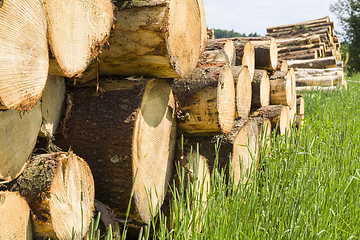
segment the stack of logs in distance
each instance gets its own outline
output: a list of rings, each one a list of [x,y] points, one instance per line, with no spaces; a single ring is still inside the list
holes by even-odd
[[[322,90],[331,90],[341,86],[346,86],[346,82],[343,71],[343,62],[341,61],[340,46],[339,40],[334,31],[334,23],[330,21],[329,17],[325,17],[319,19],[298,23],[267,28],[267,36],[276,38],[278,50],[278,56],[280,61],[287,61],[288,66],[295,68],[297,91],[304,91],[321,89]]]
[[[254,175],[259,160],[259,146],[268,144],[267,138],[271,132],[289,134],[290,126],[297,116],[304,117],[304,102],[295,92],[295,70],[284,63],[279,64],[276,39],[272,37],[219,39],[208,39],[203,2],[186,0],[128,1],[73,1],[69,3],[62,0],[7,0],[0,7],[0,98],[1,102],[0,111],[0,238],[9,239],[16,235],[21,239],[43,238],[70,239],[75,231],[75,239],[82,239],[87,233],[95,209],[101,212],[102,220],[107,228],[125,217],[132,196],[129,215],[130,225],[140,227],[150,223],[152,214],[163,204],[176,163],[188,169],[191,181],[201,181],[203,175],[208,181],[214,158],[214,143],[221,140],[220,167],[231,167],[236,184],[240,184]],[[194,151],[199,143],[200,158],[194,162]],[[199,167],[199,171],[192,171],[195,166]]]

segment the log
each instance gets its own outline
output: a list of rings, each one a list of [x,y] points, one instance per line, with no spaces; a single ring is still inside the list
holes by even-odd
[[[215,36],[214,29],[207,29],[207,39],[215,39]]]
[[[30,215],[30,209],[25,199],[21,197],[19,193],[15,192],[4,192],[0,191],[0,239],[17,239],[32,240],[32,227]]]
[[[296,94],[295,91],[295,81],[291,75],[290,71],[285,72],[277,71],[275,72],[269,77],[270,81],[270,104],[273,105],[278,105],[280,104],[288,106],[292,106],[294,103]]]
[[[265,41],[251,41],[252,45],[254,46],[255,52],[255,68],[258,69],[263,69],[268,71],[272,71],[276,69],[277,61],[278,57],[277,52],[277,47],[275,38],[271,38],[271,40]]]
[[[246,118],[247,118],[250,112],[252,99],[252,83],[250,75],[248,68],[248,66],[235,66],[231,68],[233,77],[234,77],[235,86],[235,90],[236,108],[237,117]]]
[[[231,167],[230,172],[233,176],[235,185],[241,184],[249,181],[256,172],[258,164],[258,150],[259,146],[258,141],[258,127],[256,119],[241,119],[234,122],[234,126],[231,132],[226,136],[222,140],[222,149],[219,151],[223,151],[222,155],[231,153]],[[221,153],[218,154],[221,156]]]
[[[66,92],[65,79],[62,77],[53,75],[49,75],[41,100],[41,108],[42,122],[39,134],[40,137],[52,137],[55,133],[62,119],[64,112]]]
[[[297,46],[287,47],[278,48],[278,54],[281,55],[281,53],[285,53],[289,52],[300,51],[314,49],[316,49],[320,47],[320,44],[318,43],[314,44],[302,45]],[[310,52],[315,52],[313,51],[307,51]]]
[[[229,39],[214,39],[212,40],[208,40],[205,49],[205,51],[223,50],[227,57],[227,59],[226,63],[231,66],[233,66],[235,65],[236,55],[235,46],[233,41]],[[214,59],[215,61],[220,62],[221,60],[220,61],[215,58]]]
[[[18,111],[30,110],[37,103],[40,98],[46,82],[48,70],[48,50],[46,34],[46,16],[43,7],[42,2],[37,0],[9,0],[5,1],[1,1],[0,14],[0,36],[2,36],[0,42],[0,61],[1,65],[0,76],[1,81],[0,88],[0,104],[2,108],[20,110]]]
[[[281,135],[288,134],[290,128],[289,125],[289,108],[288,106],[278,105],[270,105],[268,106],[262,107],[258,109],[256,109],[249,115],[253,118],[259,117],[262,118],[268,118],[271,122],[271,127],[273,131],[281,132],[280,133]]]
[[[323,92],[331,91],[337,89],[337,87],[335,86],[324,87],[318,86],[302,86],[300,87],[296,87],[296,91],[298,92],[307,91],[325,91]]]
[[[121,78],[110,80],[99,80],[101,92],[97,92],[95,87],[70,89],[73,95],[72,115],[66,122],[67,133],[66,138],[60,134],[56,134],[54,143],[63,149],[67,149],[70,147],[86,160],[90,167],[95,178],[96,199],[117,210],[118,214],[125,219],[133,186],[134,193],[131,205],[129,218],[132,219],[132,224],[148,224],[151,220],[151,211],[155,215],[158,208],[162,205],[172,171],[176,137],[175,101],[170,86],[165,80],[140,78],[132,80],[125,80]]]
[[[270,119],[261,117],[255,117],[252,119],[255,119],[257,121],[258,131],[259,151],[260,149],[259,154],[263,154],[267,149],[270,145],[271,133],[272,132],[271,123]]]
[[[93,214],[94,208],[94,181],[89,167],[84,160],[69,151],[68,153],[62,152],[36,155],[32,158],[22,174],[17,178],[15,183],[11,189],[20,193],[28,201],[31,211],[32,219],[34,227],[34,236],[42,238],[71,239],[74,231],[75,239],[82,239],[88,231]]]
[[[311,53],[298,54],[300,53],[293,52],[296,54],[288,54],[279,56],[280,59],[283,60],[301,60],[316,59],[318,58],[318,54],[317,51],[315,51]]]
[[[255,68],[255,51],[254,47],[251,43],[250,41],[235,40],[234,38],[234,42],[236,50],[236,60],[235,65],[238,66],[248,66],[249,71],[251,76],[253,76]]]
[[[227,133],[231,131],[235,117],[235,89],[233,76],[231,68],[228,66],[210,66],[212,67],[200,68],[196,68],[190,76],[185,78],[176,79],[172,85],[172,88],[176,97],[178,108],[178,117],[180,120],[178,124],[179,129],[186,133],[197,134],[210,134]]]
[[[21,113],[15,110],[0,111],[0,162],[0,179],[9,181],[15,179],[21,172],[24,166],[29,159],[35,145],[40,128],[42,119],[41,112],[41,103],[40,102],[29,112]]]
[[[226,53],[224,49],[219,49],[221,50],[204,51],[203,55],[200,58],[197,67],[205,67],[215,65],[231,65],[230,62],[230,60],[227,53]]]
[[[334,57],[329,57],[325,58],[321,58],[306,60],[288,60],[288,65],[294,68],[314,68],[319,69],[332,68],[336,67],[336,58]]]
[[[297,86],[315,86],[330,87],[334,85],[334,81],[338,81],[339,80],[339,76],[316,76],[314,77],[309,77],[301,78],[297,78],[296,83]]]
[[[111,0],[96,1],[98,0],[84,1],[44,0],[44,6],[46,11],[48,24],[48,36],[50,48],[54,57],[50,63],[50,73],[60,70],[58,74],[68,77],[81,76],[91,62],[96,59],[102,48],[109,36],[114,19],[114,7]]]
[[[308,21],[292,24],[277,26],[267,28],[267,32],[270,33],[268,32],[280,31],[284,29],[290,28],[290,29],[295,27],[296,26],[301,25],[305,25],[309,26],[314,25],[325,23],[329,23],[330,21],[329,17],[327,15],[326,17],[318,19]]]
[[[279,58],[278,58],[277,71],[288,71],[288,67],[289,69],[288,65],[287,60],[283,60]]]
[[[180,0],[164,1],[166,0],[156,1],[158,0],[144,1],[136,0],[134,1],[118,1],[114,4],[118,9],[116,17],[117,20],[108,40],[109,47],[103,50],[97,61],[89,66],[81,78],[75,78],[76,82],[83,83],[97,78],[103,76],[107,77],[112,76],[145,76],[163,78],[175,78],[184,77],[190,74],[197,65],[206,38],[202,37],[204,27],[206,31],[206,26],[202,12],[202,1]]]
[[[255,71],[253,80],[251,84],[252,86],[252,95],[251,106],[254,107],[259,107],[268,106],[270,103],[270,83],[268,75],[266,70],[260,70],[256,69]]]
[[[283,38],[285,39],[280,38],[276,39],[276,41],[278,49],[280,49],[286,47],[300,46],[302,45],[315,44],[320,43],[320,35],[313,35],[305,37],[289,38]]]
[[[299,115],[303,117],[304,115],[304,109],[305,103],[304,99],[302,95],[297,95],[296,106],[296,113]]]

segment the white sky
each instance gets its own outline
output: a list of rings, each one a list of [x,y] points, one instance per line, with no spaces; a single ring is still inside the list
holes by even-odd
[[[228,30],[234,29],[234,31],[247,34],[256,32],[262,36],[266,35],[266,28],[275,26],[296,23],[321,18],[327,16],[334,22],[336,31],[342,31],[341,27],[335,15],[330,10],[330,5],[336,3],[338,0],[253,0],[203,0],[205,8],[205,15],[208,28],[216,28]]]

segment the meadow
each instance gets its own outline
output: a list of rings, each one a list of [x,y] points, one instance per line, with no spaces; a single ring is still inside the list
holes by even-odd
[[[263,145],[257,173],[248,182],[235,186],[233,182],[226,179],[227,173],[220,169],[212,171],[210,191],[205,206],[200,196],[185,194],[199,187],[188,184],[172,191],[175,198],[173,210],[167,218],[163,215],[157,216],[150,227],[144,230],[139,238],[147,239],[150,231],[159,224],[160,228],[153,237],[157,239],[360,239],[360,189],[360,148],[359,144],[360,120],[360,74],[349,80],[347,90],[343,89],[327,92],[309,92],[303,93],[305,100],[305,119],[301,131],[293,130],[290,137],[274,136],[271,140],[271,147]],[[180,169],[179,179],[184,182],[185,176]],[[170,228],[165,227],[169,219]]]

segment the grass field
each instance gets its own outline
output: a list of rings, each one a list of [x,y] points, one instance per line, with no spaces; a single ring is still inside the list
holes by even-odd
[[[259,170],[252,180],[245,184],[235,187],[233,183],[225,180],[224,173],[220,171],[213,171],[210,193],[206,203],[206,208],[202,210],[200,201],[193,201],[183,193],[185,189],[191,190],[194,186],[186,186],[182,189],[174,191],[176,197],[174,210],[170,217],[171,229],[166,229],[164,216],[159,217],[154,221],[160,221],[160,229],[156,235],[157,239],[360,239],[360,148],[359,144],[360,122],[360,82],[359,73],[348,84],[348,90],[337,90],[330,92],[312,92],[304,93],[305,103],[305,122],[300,134],[293,133],[291,138],[277,137],[272,138],[272,148],[262,150],[268,154],[259,162]],[[147,234],[146,229],[143,234],[145,239]],[[197,231],[202,225],[202,232]],[[190,208],[189,202],[193,203]]]

